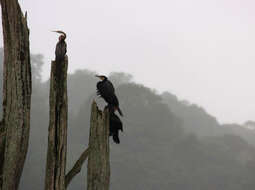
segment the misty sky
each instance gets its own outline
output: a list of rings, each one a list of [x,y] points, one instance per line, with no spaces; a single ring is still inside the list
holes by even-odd
[[[50,60],[54,59],[54,51],[58,36],[50,31],[58,29],[64,30],[67,34],[69,65],[70,72],[80,68],[93,70],[106,75],[113,71],[121,71],[130,73],[134,76],[134,80],[156,89],[158,92],[169,91],[175,94],[181,99],[186,99],[203,107],[221,122],[235,122],[242,123],[247,120],[254,120],[255,106],[254,100],[255,94],[255,89],[253,85],[255,78],[255,1],[249,0],[129,0],[95,0],[91,1],[85,0],[40,0],[20,0],[23,10],[27,10],[30,30],[31,53],[42,53],[45,57],[44,79],[49,76],[50,68]],[[0,41],[2,45],[2,31]]]

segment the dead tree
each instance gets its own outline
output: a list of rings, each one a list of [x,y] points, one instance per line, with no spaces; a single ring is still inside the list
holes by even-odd
[[[91,112],[91,122],[89,146],[81,155],[72,168],[65,176],[66,164],[67,142],[67,109],[68,111],[67,102],[67,73],[68,61],[67,57],[61,62],[52,61],[51,68],[50,91],[50,120],[49,124],[48,147],[46,170],[45,186],[45,190],[65,190],[68,186],[73,178],[79,173],[84,162],[89,156],[88,167],[88,190],[109,190],[110,167],[109,160],[109,115],[108,110],[100,111],[95,102],[93,102]]]
[[[90,150],[88,147],[81,155],[79,159],[76,162],[73,167],[68,173],[65,178],[65,184],[66,188],[67,188],[71,181],[81,170],[83,164],[87,158],[90,152]]]
[[[0,121],[0,190],[2,185],[3,165],[4,158],[5,142],[5,133],[6,135],[5,131],[2,121]]]
[[[30,61],[29,38],[29,29],[28,29],[26,16],[24,16],[17,0],[0,0],[2,13],[2,21],[4,48],[3,88],[3,120],[1,121],[0,132],[1,137],[0,144],[0,190],[16,190],[18,187],[24,164],[27,152],[28,146],[30,123],[31,86],[31,68]]]
[[[108,109],[105,109],[103,112],[99,110],[95,102],[92,103],[91,113],[90,130],[89,145],[90,149],[90,153],[88,157],[87,174],[87,190],[109,190],[110,177],[110,173],[109,150],[109,116]]]
[[[110,174],[109,151],[109,115],[108,110],[105,109],[104,112],[100,111],[94,101],[92,104],[91,113],[90,130],[89,147],[82,154],[68,174],[66,176],[66,188],[74,177],[79,173],[84,162],[88,157],[87,185],[87,190],[109,190]]]
[[[68,111],[67,102],[68,102],[67,95],[67,77],[68,59],[65,55],[65,59],[60,62],[56,63],[55,61],[52,61],[51,66],[50,91],[50,117],[49,126],[48,143],[47,162],[46,167],[45,190],[65,190],[65,176],[66,162],[67,140],[67,115]]]

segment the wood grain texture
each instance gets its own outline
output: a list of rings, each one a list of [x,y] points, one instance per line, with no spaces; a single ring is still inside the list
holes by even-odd
[[[45,190],[65,190],[65,177],[66,163],[67,141],[67,117],[68,109],[67,86],[67,77],[68,61],[68,57],[65,55],[65,59],[61,62],[56,63],[55,61],[52,61],[51,66],[50,89],[50,117],[49,126],[47,160],[46,169],[45,186]]]
[[[109,113],[106,108],[103,112],[99,110],[95,102],[93,102],[91,110],[90,133],[89,141],[90,153],[88,158],[87,173],[87,190],[109,190],[110,179],[110,175],[109,148]]]
[[[4,52],[3,81],[3,119],[0,130],[4,132],[4,137],[1,137],[0,148],[1,146],[0,163],[0,190],[16,190],[18,187],[24,164],[28,148],[30,124],[30,116],[31,94],[32,89],[31,86],[31,67],[30,60],[29,37],[29,29],[28,29],[26,16],[24,16],[17,0],[0,0],[2,13],[2,26],[3,30]]]

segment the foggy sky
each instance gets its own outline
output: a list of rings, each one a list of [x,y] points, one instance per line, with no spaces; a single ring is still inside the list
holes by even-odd
[[[49,31],[60,29],[67,33],[69,64],[70,73],[79,68],[93,70],[106,75],[114,71],[131,72],[135,80],[155,89],[159,92],[168,91],[175,94],[181,99],[186,99],[203,107],[221,122],[235,122],[242,123],[247,120],[254,120],[255,106],[254,100],[255,94],[254,82],[255,60],[255,2],[250,0],[156,0],[95,0],[91,1],[83,0],[46,0],[42,1],[36,0],[20,0],[23,10],[27,10],[30,30],[31,53],[42,53],[45,57],[45,63],[44,78],[49,77],[50,67],[50,60],[54,59],[54,50],[58,35]],[[2,31],[0,42],[2,46]]]

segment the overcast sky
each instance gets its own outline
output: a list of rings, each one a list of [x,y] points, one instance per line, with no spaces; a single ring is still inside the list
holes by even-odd
[[[186,99],[203,107],[221,122],[233,122],[242,123],[249,119],[254,121],[255,107],[255,84],[255,1],[251,0],[140,0],[43,0],[20,0],[23,10],[27,10],[30,30],[31,53],[42,53],[45,57],[45,63],[44,78],[48,77],[50,70],[50,60],[54,58],[54,51],[58,35],[49,31],[59,29],[64,30],[67,34],[69,65],[70,72],[80,68],[90,69],[106,75],[113,71],[123,71],[133,74],[135,81],[155,89],[159,92],[168,91],[175,94],[181,99]]]

